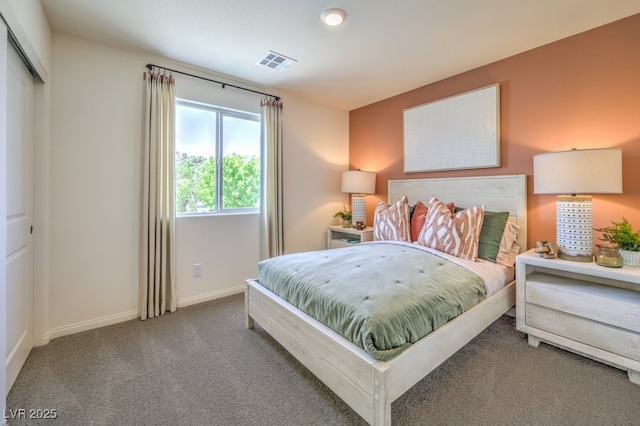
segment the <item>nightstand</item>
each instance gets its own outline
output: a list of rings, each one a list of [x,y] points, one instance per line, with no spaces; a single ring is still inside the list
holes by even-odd
[[[341,226],[329,226],[327,234],[327,248],[329,249],[352,246],[354,244],[373,240],[373,227],[367,227],[363,230],[359,230],[354,228],[345,228]]]
[[[559,259],[544,259],[531,250],[518,256],[516,260],[516,325],[518,330],[528,334],[528,343],[536,348],[541,341],[582,355],[627,371],[630,382],[640,384],[640,269],[626,266],[619,268],[607,268],[594,263],[576,262]]]

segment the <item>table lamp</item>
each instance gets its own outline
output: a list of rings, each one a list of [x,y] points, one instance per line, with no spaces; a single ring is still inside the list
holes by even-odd
[[[351,171],[344,171],[342,175],[342,192],[351,193],[352,215],[352,223],[354,224],[358,222],[366,223],[366,194],[370,194],[375,192],[375,182],[376,176],[375,172],[356,170]]]
[[[567,260],[587,262],[593,261],[592,195],[575,195],[583,194],[622,193],[622,153],[620,149],[608,149],[590,149],[553,152],[534,155],[533,162],[534,194],[559,194],[556,203],[556,239],[559,257]]]

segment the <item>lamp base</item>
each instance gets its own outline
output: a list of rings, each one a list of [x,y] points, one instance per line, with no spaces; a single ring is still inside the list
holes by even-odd
[[[352,206],[352,223],[361,222],[366,222],[366,194],[360,194],[354,193],[351,198]]]
[[[556,232],[558,253],[557,257],[566,260],[582,262],[593,262],[593,257],[592,236],[593,232],[592,221],[592,196],[577,196],[558,196],[556,203]]]
[[[559,251],[557,255],[558,258],[571,261],[584,262],[593,262],[593,255],[570,255],[561,251]]]

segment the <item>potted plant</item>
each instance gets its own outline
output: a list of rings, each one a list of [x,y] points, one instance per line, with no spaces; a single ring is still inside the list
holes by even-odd
[[[604,228],[597,228],[596,231],[602,232],[602,237],[600,240],[615,244],[619,249],[623,259],[623,263],[628,266],[635,266],[640,267],[640,231],[634,231],[630,223],[624,217],[621,222],[612,221],[610,225]]]
[[[337,217],[342,219],[342,225],[345,229],[351,226],[352,212],[345,207],[347,206],[343,206],[343,209],[335,213],[334,217]]]

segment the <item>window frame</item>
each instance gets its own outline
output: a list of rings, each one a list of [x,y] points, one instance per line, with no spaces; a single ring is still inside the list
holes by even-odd
[[[224,189],[223,176],[224,127],[223,125],[224,117],[229,117],[247,120],[257,122],[260,126],[260,151],[259,155],[260,167],[262,168],[263,164],[262,133],[262,120],[260,114],[212,105],[182,98],[176,98],[176,108],[179,106],[199,109],[215,113],[216,126],[215,155],[216,190],[215,199],[215,210],[206,212],[178,212],[176,207],[176,217],[230,215],[259,213],[261,207],[243,208],[223,208],[223,193]],[[177,180],[174,173],[173,185],[174,183],[174,205],[176,205],[177,189],[176,191]],[[260,174],[259,198],[261,193],[263,184],[262,177],[263,174],[261,169]],[[175,156],[176,149],[174,149],[174,166],[176,162]]]

